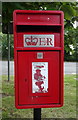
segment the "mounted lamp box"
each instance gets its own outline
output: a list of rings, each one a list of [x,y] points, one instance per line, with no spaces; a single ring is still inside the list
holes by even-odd
[[[16,108],[20,109],[33,108],[42,108],[57,107],[61,107],[63,104],[63,70],[64,50],[64,19],[63,12],[61,11],[50,11],[22,10],[15,10],[13,14],[13,18],[14,38],[14,53],[15,73],[15,102]]]

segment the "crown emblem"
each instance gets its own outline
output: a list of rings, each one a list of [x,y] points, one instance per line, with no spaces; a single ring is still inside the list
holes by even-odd
[[[38,38],[30,36],[31,37],[27,37],[26,36],[25,41],[28,46],[31,45],[36,45],[38,41]]]

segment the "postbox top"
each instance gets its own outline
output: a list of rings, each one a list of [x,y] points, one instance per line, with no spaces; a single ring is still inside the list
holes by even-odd
[[[25,13],[30,13],[34,14],[32,13],[36,14],[38,13],[41,14],[39,13],[43,14],[41,13],[46,14],[63,14],[63,11],[57,10],[59,11],[53,10],[14,10],[14,13],[22,13],[20,14]]]
[[[53,11],[45,10],[47,11],[43,10],[15,10],[13,14],[14,18],[14,22],[18,25],[62,25],[63,23],[63,16],[64,16],[62,11]]]

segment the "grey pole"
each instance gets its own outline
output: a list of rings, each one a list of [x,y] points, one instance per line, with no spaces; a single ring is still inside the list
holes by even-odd
[[[8,26],[8,31],[7,35],[8,47],[8,81],[10,81],[10,45],[9,32],[9,23]]]

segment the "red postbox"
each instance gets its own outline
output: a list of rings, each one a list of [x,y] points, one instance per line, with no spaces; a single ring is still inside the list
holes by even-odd
[[[20,109],[31,108],[40,108],[57,107],[61,107],[63,104],[63,70],[64,50],[64,20],[64,16],[62,11],[50,11],[22,10],[15,10],[13,15],[14,27],[14,53],[15,73],[15,102],[16,108]]]

